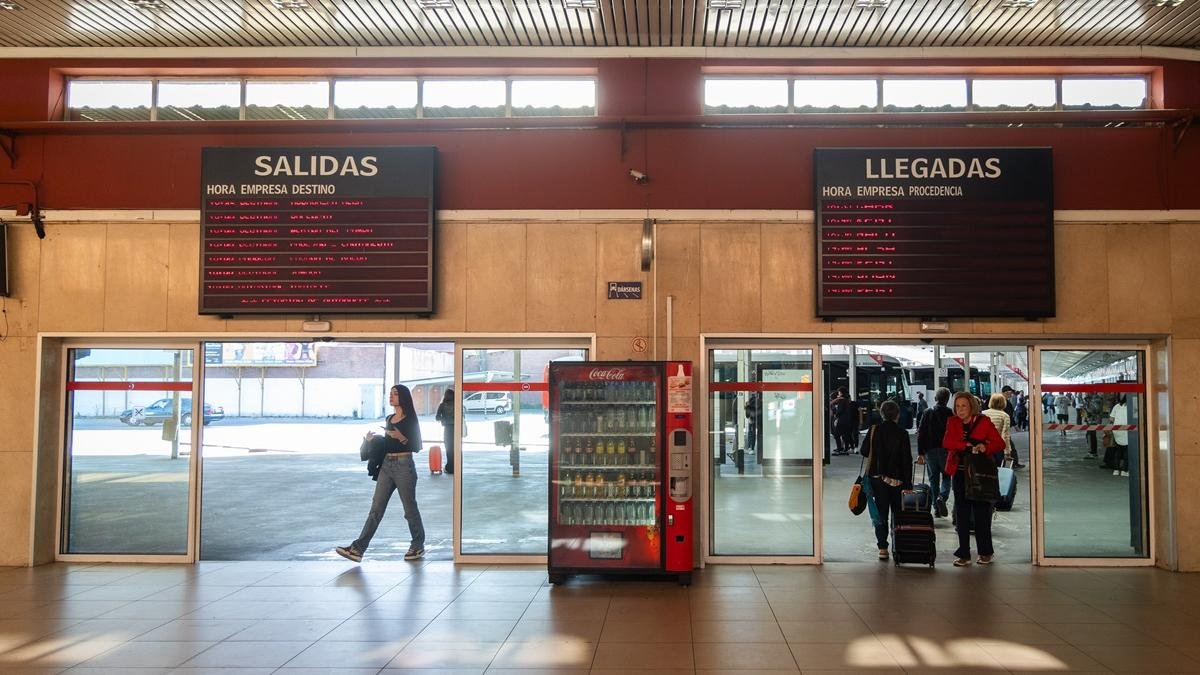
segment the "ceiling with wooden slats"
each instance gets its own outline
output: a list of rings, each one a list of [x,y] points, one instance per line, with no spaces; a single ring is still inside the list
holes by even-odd
[[[686,47],[1107,47],[1111,46],[1200,47],[1200,0],[793,0],[0,0],[0,47],[113,48],[159,47]]]

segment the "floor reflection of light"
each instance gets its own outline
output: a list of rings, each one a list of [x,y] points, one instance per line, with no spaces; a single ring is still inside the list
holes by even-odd
[[[890,658],[905,668],[925,667],[938,668],[970,668],[1004,670],[1010,669],[1055,671],[1068,670],[1068,665],[1055,656],[1035,647],[1005,641],[980,638],[962,638],[940,641],[925,637],[895,634],[882,634],[857,639],[846,646],[845,663],[850,666],[867,668],[879,666],[882,657],[885,663]]]
[[[505,667],[534,668],[586,667],[592,660],[592,646],[580,637],[565,635],[550,635],[538,641],[513,644],[504,656]]]

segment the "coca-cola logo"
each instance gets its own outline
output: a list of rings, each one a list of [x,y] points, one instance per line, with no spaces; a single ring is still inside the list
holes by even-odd
[[[615,381],[625,379],[625,371],[618,368],[603,369],[599,368],[594,368],[589,373],[589,380]]]

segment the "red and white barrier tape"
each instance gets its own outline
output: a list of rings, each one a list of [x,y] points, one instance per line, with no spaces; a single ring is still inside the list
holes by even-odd
[[[1050,423],[1046,425],[1047,430],[1071,430],[1094,431],[1129,431],[1138,429],[1137,425],[1116,425],[1094,424],[1070,424]]]

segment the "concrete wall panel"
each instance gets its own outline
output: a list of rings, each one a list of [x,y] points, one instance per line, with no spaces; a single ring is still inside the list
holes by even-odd
[[[107,226],[92,224],[47,225],[47,238],[40,241],[42,251],[41,263],[39,319],[38,328],[42,331],[66,330],[75,331],[99,331],[104,329]]]
[[[110,225],[104,248],[105,259],[104,331],[123,331],[160,332],[166,330],[168,307],[168,263],[170,243],[170,228],[156,223]]]
[[[467,292],[467,330],[477,332],[526,331],[526,307],[527,227],[523,224],[481,224],[469,227],[467,239],[467,264],[464,275]]]
[[[527,327],[528,332],[577,331],[592,331],[596,325],[597,292],[596,226],[588,224],[535,223],[527,227],[526,303]]]
[[[700,305],[701,309],[701,331],[706,332],[760,332],[762,328],[762,293],[761,226],[756,224],[736,223],[732,224],[706,224],[701,229]]]

